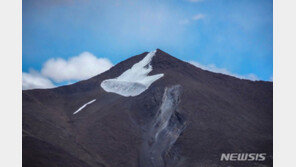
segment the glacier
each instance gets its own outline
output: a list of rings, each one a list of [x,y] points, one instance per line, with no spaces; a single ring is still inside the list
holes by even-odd
[[[142,60],[135,64],[129,69],[124,72],[119,76],[115,78],[111,79],[108,79],[101,82],[101,86],[106,92],[110,92],[118,94],[127,97],[132,96],[136,96],[147,90],[152,83],[164,76],[164,74],[159,74],[148,76],[148,74],[152,71],[152,67],[150,63],[153,57],[154,55],[155,57],[156,49],[155,51],[149,52]]]
[[[77,110],[73,113],[73,115],[76,114],[83,109],[88,105],[96,101],[96,99],[94,99],[88,102],[82,106]]]

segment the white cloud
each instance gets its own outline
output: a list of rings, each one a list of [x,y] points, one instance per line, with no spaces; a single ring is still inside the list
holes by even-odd
[[[187,0],[187,1],[196,3],[194,2],[201,2],[205,0]]]
[[[179,23],[179,24],[184,25],[189,24],[190,20],[189,22],[189,19],[182,19],[184,20],[180,20]]]
[[[75,57],[73,57],[67,60],[60,58],[55,59],[51,59],[46,62],[45,63],[41,71],[42,75],[47,77],[55,81],[55,82],[59,82],[75,80],[84,80],[106,71],[112,67],[113,65],[108,59],[104,58],[98,58],[96,57],[92,54],[88,52],[84,52],[79,55]]]
[[[203,14],[198,14],[192,17],[192,19],[196,21],[199,20],[203,19],[204,17],[205,19],[205,15]]]
[[[196,66],[197,67],[198,67],[205,70],[217,73],[220,73],[236,77],[241,79],[245,79],[252,80],[252,81],[259,80],[259,79],[256,75],[251,73],[246,75],[242,75],[233,73],[224,68],[219,68],[217,67],[213,64],[207,65],[203,65],[195,61],[190,61],[188,62]]]
[[[87,79],[94,76],[106,71],[112,67],[113,65],[108,59],[104,58],[97,58],[92,54],[88,52],[84,52],[79,55],[71,58],[67,60],[60,58],[54,59],[50,59],[44,63],[43,67],[40,72],[36,71],[32,69],[28,72],[22,72],[22,88],[23,90],[39,88],[51,88],[55,87],[54,83],[51,81],[55,81],[55,83],[68,82],[66,83],[71,84],[75,81],[80,80]]]
[[[22,75],[22,88],[23,90],[32,89],[40,88],[41,89],[48,88],[52,88],[56,86],[47,78],[43,76],[39,73],[37,71],[31,70],[30,69],[29,73],[23,72]]]
[[[193,21],[197,21],[205,18],[207,16],[203,14],[198,14],[196,15],[195,15],[188,19],[188,18],[183,19],[179,21],[179,24],[182,25],[187,25],[191,22]]]

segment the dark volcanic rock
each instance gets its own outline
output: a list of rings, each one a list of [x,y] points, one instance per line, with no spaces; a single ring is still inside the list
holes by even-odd
[[[273,91],[272,82],[242,80],[229,76],[205,71],[190,64],[175,58],[158,49],[151,63],[153,70],[150,75],[162,73],[165,75],[151,85],[148,90],[135,97],[124,97],[117,94],[105,92],[99,85],[103,80],[116,77],[143,58],[147,52],[130,58],[118,64],[109,70],[92,78],[71,85],[45,90],[40,89],[23,91],[23,166],[64,166],[85,166],[95,167],[99,166],[114,167],[136,167],[141,166],[141,154],[143,150],[143,145],[147,140],[145,136],[149,130],[149,125],[157,118],[166,86],[181,85],[183,93],[179,97],[178,110],[173,112],[172,121],[179,122],[186,120],[186,127],[169,148],[162,149],[163,162],[172,162],[172,158],[177,158],[179,166],[189,167],[204,166],[272,166],[272,142],[273,128],[272,124],[273,114]],[[262,162],[220,162],[221,153],[233,153],[231,152],[252,153],[267,153],[267,160]],[[80,107],[93,99],[97,100],[76,114],[72,114]],[[169,163],[164,163],[163,166],[173,166]]]

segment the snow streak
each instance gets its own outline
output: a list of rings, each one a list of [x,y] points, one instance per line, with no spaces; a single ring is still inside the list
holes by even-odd
[[[77,110],[73,113],[73,115],[76,114],[83,109],[88,105],[96,101],[96,99],[95,99],[93,100],[92,100],[82,106]]]

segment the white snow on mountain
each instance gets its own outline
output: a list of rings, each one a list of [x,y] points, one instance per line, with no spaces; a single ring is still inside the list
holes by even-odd
[[[101,87],[107,92],[111,92],[127,97],[132,96],[136,96],[147,90],[152,83],[164,76],[164,74],[159,74],[148,76],[148,74],[152,71],[152,67],[150,63],[153,57],[154,55],[155,57],[156,50],[151,52],[150,52],[139,62],[135,64],[129,69],[124,72],[119,76],[115,78],[111,79],[104,80],[101,84]]]
[[[96,99],[95,99],[93,100],[92,100],[82,106],[77,110],[73,113],[73,115],[76,114],[83,109],[88,105],[96,101]]]

